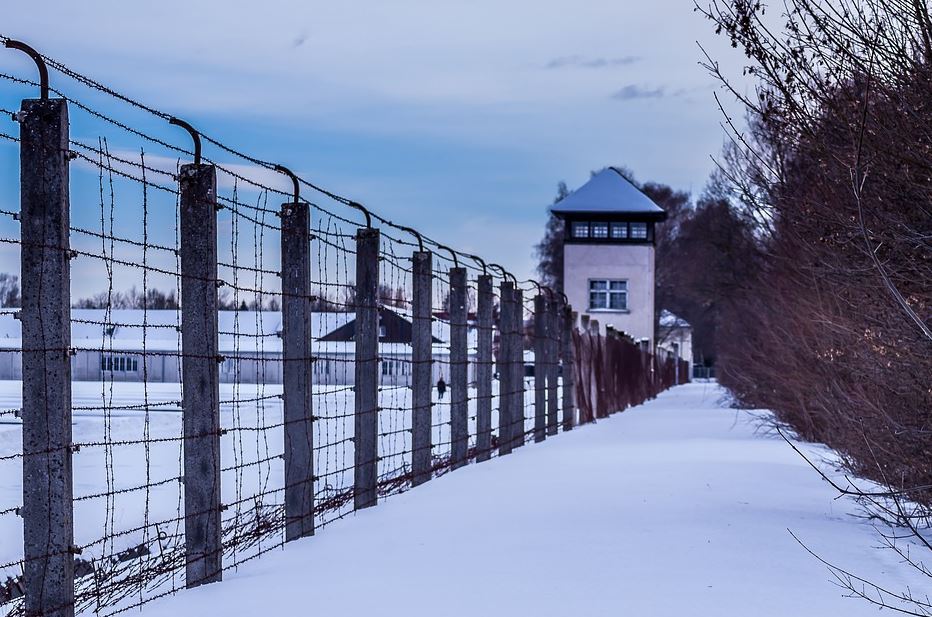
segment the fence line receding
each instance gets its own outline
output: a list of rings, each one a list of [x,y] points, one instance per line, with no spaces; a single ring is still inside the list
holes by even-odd
[[[140,103],[2,36],[5,45],[28,53],[40,68],[40,81],[1,72],[0,110],[11,121],[0,132],[0,155],[20,154],[20,180],[0,189],[0,251],[18,272],[21,293],[0,314],[0,477],[0,615],[69,616],[79,613],[118,614],[178,590],[223,579],[225,572],[379,501],[469,463],[483,461],[640,402],[687,376],[671,359],[656,358],[619,335],[574,327],[575,316],[562,295],[434,240],[271,162],[247,154],[162,111]]]

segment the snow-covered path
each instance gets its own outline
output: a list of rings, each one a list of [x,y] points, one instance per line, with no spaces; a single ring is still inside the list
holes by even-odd
[[[871,548],[878,543],[871,525],[851,516],[856,507],[841,499],[781,440],[755,431],[760,416],[721,407],[722,391],[713,384],[692,384],[671,390],[650,403],[488,463],[469,466],[324,529],[319,536],[292,544],[227,574],[227,581],[160,600],[144,607],[144,616],[403,615],[407,617],[494,614],[525,615],[756,616],[876,615],[865,601],[845,598],[827,571],[790,536],[789,529],[818,554],[899,589],[909,583],[892,554]]]

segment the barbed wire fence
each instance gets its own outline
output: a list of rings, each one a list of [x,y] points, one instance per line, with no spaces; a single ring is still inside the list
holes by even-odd
[[[643,400],[672,385],[669,359],[626,355],[587,329],[580,331],[566,298],[532,281],[519,281],[502,267],[442,244],[293,173],[283,165],[251,156],[1,35],[4,45],[30,54],[41,71],[39,82],[0,72],[12,89],[40,88],[40,99],[24,99],[20,110],[0,108],[21,130],[0,130],[0,142],[21,152],[20,204],[0,209],[0,245],[18,253],[21,270],[21,308],[0,311],[0,361],[22,385],[21,397],[0,404],[0,449],[0,475],[13,479],[0,490],[0,616],[117,615],[184,588],[220,580],[225,572],[346,516],[471,462],[481,462]],[[152,127],[171,122],[180,141],[187,130],[192,148],[180,147]],[[104,290],[91,298],[74,298],[72,288],[99,284]],[[49,85],[48,67],[69,84],[68,94]],[[102,112],[93,100],[106,100],[122,112]],[[72,138],[70,126],[96,138]]]
[[[584,315],[579,318],[579,327],[564,328],[563,336],[572,338],[572,342],[564,341],[563,363],[576,367],[565,374],[570,377],[563,382],[564,395],[572,391],[572,402],[577,412],[576,421],[581,424],[593,421],[641,404],[669,388],[689,381],[689,363],[673,354],[659,349],[656,355],[628,336],[608,326],[603,334],[597,321]]]

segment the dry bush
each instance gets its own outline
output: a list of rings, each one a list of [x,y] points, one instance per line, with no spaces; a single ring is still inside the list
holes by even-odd
[[[932,484],[932,262],[932,65],[927,60],[926,22],[901,11],[910,3],[850,3],[792,2],[783,33],[771,34],[758,3],[736,0],[713,5],[707,12],[751,59],[751,69],[762,81],[756,98],[746,99],[751,129],[739,135],[724,167],[742,197],[748,217],[756,222],[762,253],[755,273],[731,307],[720,349],[720,378],[744,403],[771,409],[804,438],[822,441],[840,451],[855,472],[904,490]],[[919,488],[910,497],[932,506],[932,492]]]
[[[730,305],[719,355],[719,376],[743,404],[773,409],[779,420],[807,439],[824,442],[839,452],[850,470],[890,488],[875,494],[849,486],[838,489],[864,499],[876,516],[909,529],[905,536],[932,551],[919,529],[932,510],[932,21],[922,0],[788,0],[782,16],[767,15],[762,3],[744,0],[717,0],[701,9],[749,60],[745,71],[757,77],[760,86],[752,97],[730,89],[747,107],[749,130],[732,129],[734,142],[721,163],[749,219],[754,222],[761,251],[752,276]],[[838,580],[854,594],[908,614],[928,615],[932,607],[926,600],[892,592],[833,565]],[[902,535],[886,534],[890,548],[903,554]],[[904,559],[928,575],[919,557]],[[707,68],[729,83],[711,58]]]

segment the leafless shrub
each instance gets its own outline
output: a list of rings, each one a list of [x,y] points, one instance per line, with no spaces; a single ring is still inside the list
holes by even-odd
[[[752,96],[733,86],[710,57],[706,66],[747,108],[748,130],[740,130],[726,117],[733,142],[719,163],[748,219],[754,223],[762,252],[754,275],[732,305],[718,361],[721,380],[743,404],[774,409],[778,420],[806,439],[824,442],[839,452],[848,471],[889,488],[879,492],[860,490],[853,481],[838,490],[866,504],[872,514],[901,530],[883,534],[889,549],[905,553],[904,539],[932,551],[921,532],[932,507],[932,187],[932,21],[923,0],[787,0],[782,15],[769,15],[762,3],[750,0],[716,0],[699,8],[748,60],[745,72],[757,77],[758,87]],[[855,595],[908,614],[927,615],[932,607],[924,597],[887,590],[833,565],[837,581]],[[908,553],[903,560],[927,575],[921,561]]]

